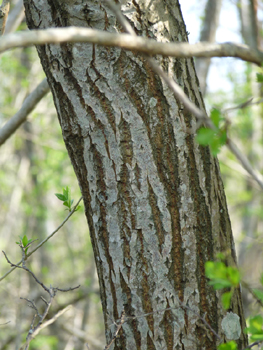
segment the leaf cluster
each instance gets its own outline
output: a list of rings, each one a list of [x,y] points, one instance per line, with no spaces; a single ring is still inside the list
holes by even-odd
[[[201,127],[197,132],[197,134],[196,139],[199,144],[205,146],[209,146],[213,155],[216,156],[219,152],[221,147],[226,144],[227,138],[226,125],[224,116],[222,114],[219,109],[215,108],[213,108],[211,112],[211,119],[214,125],[214,129],[204,128],[206,127]]]
[[[223,307],[226,309],[230,308],[231,298],[233,294],[234,288],[238,287],[241,280],[240,273],[236,267],[227,266],[224,262],[220,260],[215,262],[211,261],[206,262],[205,267],[205,271],[206,277],[210,279],[209,285],[212,285],[215,290],[218,290],[226,288],[230,288],[230,291],[223,293],[221,299]],[[259,342],[263,341],[263,318],[261,315],[257,315],[249,318],[248,321],[249,326],[243,331],[250,335],[250,340],[253,342]],[[219,345],[218,350],[237,350],[238,348],[236,342],[232,340],[232,341]],[[252,289],[252,295],[256,297],[263,304],[263,292],[258,289]],[[263,286],[263,275],[262,273],[260,280],[261,285]],[[223,259],[222,253],[219,257]]]
[[[205,271],[206,277],[210,278],[209,285],[213,286],[215,290],[218,290],[226,288],[231,288],[231,290],[224,293],[221,298],[222,303],[224,308],[227,309],[230,307],[231,298],[234,290],[238,285],[240,281],[240,273],[236,267],[226,266],[224,262],[220,261],[212,262],[214,261],[208,261],[205,265]]]
[[[58,193],[55,194],[58,199],[62,201],[63,201],[63,205],[67,207],[70,213],[73,210],[72,207],[74,200],[75,199],[71,199],[71,191],[69,186],[65,186],[67,187],[63,188],[63,192],[62,194]],[[79,206],[74,210],[76,211],[80,209],[80,206]]]
[[[26,248],[25,251],[25,253],[26,255],[30,244],[33,240],[34,239],[28,239],[28,238],[25,234],[22,238],[22,236],[19,236],[20,240],[21,241],[17,241],[16,244],[21,245],[21,243],[23,247]]]

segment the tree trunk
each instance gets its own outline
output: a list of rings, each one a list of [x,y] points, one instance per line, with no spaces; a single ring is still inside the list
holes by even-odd
[[[37,47],[38,52],[52,92],[67,149],[76,173],[83,196],[85,207],[99,278],[107,341],[111,339],[115,330],[113,320],[119,319],[123,308],[128,316],[149,315],[130,320],[123,325],[115,342],[115,349],[216,349],[217,338],[202,322],[196,313],[204,314],[207,321],[220,336],[224,337],[221,322],[226,313],[221,307],[219,295],[208,284],[204,270],[205,262],[213,259],[218,252],[229,251],[228,263],[234,265],[236,260],[234,246],[223,187],[217,160],[211,156],[209,149],[198,146],[193,137],[182,130],[180,117],[184,119],[187,126],[193,125],[195,120],[174,97],[159,77],[155,75],[142,57],[135,52],[126,52],[116,48],[106,48],[93,45],[68,43],[60,45],[47,45]],[[26,15],[29,28],[63,27],[72,25],[88,27],[111,31],[122,30],[115,18],[99,1],[25,0]],[[154,2],[131,0],[122,5],[122,9],[138,34],[162,41],[187,41],[187,36],[178,1],[171,0]],[[160,63],[165,70],[178,81],[188,95],[199,107],[204,108],[192,59],[159,58]],[[241,329],[245,327],[239,288],[233,297],[230,311],[240,316]],[[239,348],[245,348],[246,338],[242,330],[238,340]],[[191,310],[181,307],[186,304]],[[166,308],[170,310],[154,312]]]

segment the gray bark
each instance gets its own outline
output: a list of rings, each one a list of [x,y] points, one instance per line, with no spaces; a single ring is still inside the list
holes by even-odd
[[[206,320],[220,336],[224,337],[221,322],[226,313],[221,307],[219,296],[208,284],[204,271],[205,261],[213,259],[218,251],[229,251],[228,264],[235,264],[236,258],[224,192],[217,160],[211,156],[209,150],[196,144],[194,137],[183,132],[179,116],[184,119],[187,126],[194,124],[195,120],[174,97],[158,76],[153,73],[143,58],[134,52],[125,52],[117,48],[106,48],[81,43],[77,44],[47,45],[37,47],[38,52],[52,92],[65,143],[79,182],[83,197],[99,278],[107,341],[111,339],[115,330],[112,319],[118,320],[124,308],[127,316],[150,315],[130,320],[124,324],[114,344],[116,349],[216,349],[217,339],[194,312],[205,314]],[[72,1],[58,0],[50,1],[24,0],[29,29],[76,25],[112,31],[122,31],[113,15],[98,1]],[[161,41],[188,41],[178,1],[139,1],[131,0],[122,5],[122,10],[139,34]],[[199,107],[204,108],[192,59],[159,58],[159,62],[166,71],[177,80],[187,94]],[[239,315],[242,329],[245,325],[239,289],[237,289],[231,304],[231,311]],[[246,337],[242,331],[238,342],[240,349],[246,346]],[[181,303],[190,307],[192,311],[182,308]],[[172,309],[156,313],[166,308]]]

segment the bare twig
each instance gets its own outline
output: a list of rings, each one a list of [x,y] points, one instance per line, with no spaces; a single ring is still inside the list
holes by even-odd
[[[29,332],[28,333],[27,337],[26,342],[20,349],[21,350],[27,350],[29,347],[30,342],[37,336],[40,331],[56,321],[60,316],[69,310],[72,306],[73,305],[68,305],[67,307],[62,310],[61,310],[49,320],[43,323],[41,323],[39,322],[37,326],[34,329],[34,319],[33,317],[33,322],[31,323],[31,327]]]
[[[21,249],[22,253],[22,266],[14,265],[8,258],[5,252],[3,251],[5,257],[7,261],[11,266],[15,266],[24,270],[31,274],[31,275],[35,280],[49,295],[49,301],[46,301],[43,297],[41,298],[44,302],[46,306],[44,311],[42,315],[40,314],[34,301],[26,298],[20,298],[27,301],[29,306],[36,312],[33,317],[29,331],[26,338],[25,349],[23,350],[28,350],[30,343],[34,337],[38,334],[40,330],[44,327],[43,322],[46,317],[48,313],[54,298],[55,298],[57,291],[61,291],[65,292],[70,291],[80,287],[79,286],[71,288],[65,289],[54,288],[50,284],[49,288],[42,283],[30,269],[26,267],[25,262],[26,256],[26,252],[28,248],[32,243],[32,241],[25,246],[24,247],[22,241],[20,241],[19,245]],[[64,311],[63,310],[56,314],[53,319],[46,322],[45,325],[46,326],[55,321]],[[39,319],[38,323],[34,326],[36,317],[40,318]]]
[[[261,188],[262,190],[263,188],[263,182],[262,175],[258,173],[256,173],[254,169],[252,167],[249,161],[245,156],[245,155],[241,153],[241,152],[233,142],[232,140],[228,138],[226,144],[229,149],[236,157],[239,160],[243,167],[251,176],[259,185]]]
[[[67,42],[83,42],[102,45],[119,47],[128,50],[133,50],[152,55],[160,54],[160,55],[184,58],[197,57],[234,57],[260,65],[263,60],[263,54],[262,52],[242,44],[228,43],[217,44],[205,43],[187,44],[189,43],[161,43],[154,40],[136,36],[132,37],[126,34],[119,34],[87,28],[77,27],[68,27],[66,28],[51,28],[43,30],[35,30],[5,35],[0,40],[0,53],[16,47],[22,47],[34,45],[55,44]]]
[[[28,302],[28,306],[36,311],[37,316],[40,318],[41,318],[41,317],[40,313],[39,313],[34,301],[35,300],[32,300],[25,298],[20,297],[21,300],[26,300]]]
[[[60,230],[60,229],[68,220],[74,213],[79,204],[82,199],[82,197],[81,197],[73,208],[72,210],[64,220],[57,228],[57,229],[52,232],[49,236],[40,243],[30,252],[26,255],[26,260],[36,251],[42,246]],[[21,267],[18,265],[21,265],[22,261],[21,259],[17,264],[13,264],[13,267],[4,275],[0,278],[0,282],[5,278],[14,270],[18,267]]]
[[[223,113],[224,112],[225,113],[229,112],[233,110],[246,108],[247,107],[253,104],[252,103],[252,102],[254,98],[252,97],[250,98],[244,102],[236,106],[224,109]]]
[[[250,349],[255,346],[261,344],[263,341],[261,340],[262,341],[257,341],[247,346],[244,350],[249,349]]]
[[[241,281],[242,286],[246,289],[247,289],[247,290],[253,297],[260,306],[263,307],[263,302],[258,298],[253,290],[245,281]]]
[[[116,331],[114,333],[112,338],[109,343],[105,346],[104,350],[109,350],[110,347],[115,340],[119,332],[122,327],[122,326],[127,320],[124,309],[121,314],[121,317],[119,321],[115,323],[116,327]]]
[[[39,102],[49,91],[49,87],[46,78],[35,88],[35,90],[31,92],[25,100],[20,110],[0,129],[0,145],[2,145],[20,126],[23,122],[25,122],[28,116],[31,112],[36,106]]]
[[[32,276],[38,284],[42,286],[43,289],[47,292],[49,292],[49,288],[48,288],[40,281],[38,279],[32,271],[25,266],[25,260],[23,256],[22,261],[22,266],[16,265],[18,264],[13,264],[8,258],[5,252],[3,251],[2,251],[7,261],[10,265],[10,266],[18,268],[23,269],[31,274]]]
[[[59,317],[69,310],[72,306],[73,305],[68,305],[68,306],[61,310],[56,314],[49,320],[45,322],[41,325],[39,327],[35,332],[34,335],[35,336],[44,328],[55,322]]]

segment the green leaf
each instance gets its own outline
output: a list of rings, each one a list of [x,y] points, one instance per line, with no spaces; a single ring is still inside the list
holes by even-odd
[[[257,315],[257,316],[249,318],[248,322],[249,326],[245,330],[246,333],[250,333],[251,335],[250,337],[251,341],[258,341],[263,340],[263,328],[262,330],[263,322],[263,318],[261,315]]]
[[[75,210],[76,211],[78,211],[81,207],[79,204]]]
[[[231,283],[228,281],[227,274],[227,269],[224,263],[222,262],[217,262],[207,261],[205,265],[205,270],[206,278],[207,276],[210,280],[209,284],[213,286],[215,290],[230,287],[231,287]]]
[[[259,73],[257,73],[257,82],[259,83],[263,83],[263,74]]]
[[[65,187],[67,188],[63,188],[63,194],[67,200],[69,197],[69,193],[70,191],[68,186]]]
[[[22,243],[24,247],[27,246],[28,242],[28,239],[26,235],[25,234],[22,240]]]
[[[219,153],[221,146],[225,144],[227,139],[227,135],[225,130],[217,130],[217,131],[210,129],[204,128],[200,128],[197,133],[196,139],[199,144],[204,146],[209,144],[212,154],[215,156]]]
[[[210,145],[211,151],[214,157],[215,156],[219,153],[221,147],[225,144],[226,144],[227,136],[226,132],[227,131],[223,130],[219,132],[212,141]]]
[[[62,194],[60,194],[56,193],[55,195],[56,195],[58,199],[62,201],[66,201],[68,199]]]
[[[236,287],[238,284],[240,280],[240,275],[238,270],[234,267],[228,267],[222,262],[216,262],[208,261],[205,265],[205,270],[206,278],[207,276],[210,280],[209,284],[213,286],[215,290],[231,287]]]
[[[196,138],[197,142],[201,145],[209,145],[211,144],[211,140],[213,139],[215,135],[215,131],[211,129],[208,129],[203,127],[198,130]]]
[[[251,335],[250,339],[252,340],[250,341],[263,341],[263,333],[261,334],[257,334]]]
[[[221,113],[218,109],[214,108],[213,109],[211,112],[211,119],[214,124],[217,128],[219,128],[219,124],[221,120],[223,120]]]
[[[231,280],[232,285],[236,287],[239,284],[240,280],[240,274],[237,268],[233,267],[227,267],[227,271],[229,278],[230,282]]]
[[[237,350],[237,346],[236,342],[232,340],[233,341],[228,342],[224,344],[219,345],[218,348],[220,350]]]
[[[210,278],[211,279],[216,278],[225,279],[226,277],[226,267],[224,263],[220,261],[218,262],[209,261],[205,263],[205,271],[206,277]]]
[[[222,304],[224,308],[225,309],[227,309],[225,310],[229,309],[232,295],[233,295],[232,291],[228,292],[225,292],[222,296],[221,298]]]
[[[225,288],[230,288],[232,286],[230,282],[225,279],[214,279],[210,281],[209,280],[209,285],[212,285],[215,290],[219,290]]]
[[[62,204],[65,206],[69,208],[70,207],[68,201],[66,201]]]
[[[226,130],[221,130],[220,137],[219,135],[220,146],[225,145],[227,140],[227,135]]]

